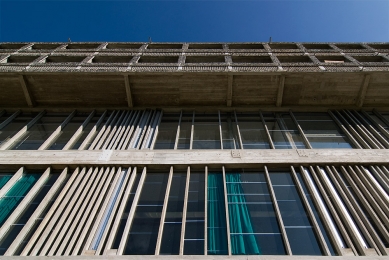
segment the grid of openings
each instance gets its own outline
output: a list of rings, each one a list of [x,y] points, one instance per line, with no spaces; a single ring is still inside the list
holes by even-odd
[[[353,166],[305,166],[285,168],[273,168],[261,167],[256,169],[226,168],[198,169],[176,170],[172,168],[156,171],[146,169],[103,167],[78,168],[69,174],[66,169],[60,174],[45,172],[45,176],[38,174],[24,173],[14,182],[1,203],[12,203],[12,209],[22,214],[7,213],[2,204],[2,222],[8,225],[0,227],[1,255],[44,256],[95,254],[100,255],[116,254],[147,255],[229,255],[385,255],[389,242],[388,228],[389,190],[388,167],[383,165]],[[30,190],[34,195],[26,197]]]
[[[219,112],[196,112],[164,113],[159,110],[119,110],[100,113],[73,112],[69,113],[33,113],[17,111],[13,113],[4,113],[0,118],[0,150],[64,150],[75,149],[82,150],[179,149],[329,149],[335,148],[348,149],[352,148],[363,149],[389,149],[389,114],[385,112],[369,111],[353,111],[349,110],[321,112]]]

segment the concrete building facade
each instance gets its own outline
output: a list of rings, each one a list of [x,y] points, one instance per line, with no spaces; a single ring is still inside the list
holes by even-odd
[[[384,43],[0,43],[0,254],[15,259],[24,256],[82,259],[113,258],[185,258],[215,258],[228,256],[238,259],[252,254],[260,258],[302,257],[318,258],[340,256],[351,258],[359,255],[372,260],[389,254],[389,247],[389,44]]]

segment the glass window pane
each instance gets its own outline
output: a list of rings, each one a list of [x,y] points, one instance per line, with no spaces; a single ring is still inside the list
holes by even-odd
[[[163,114],[163,116],[160,124],[158,128],[158,133],[156,141],[154,147],[154,149],[174,149],[177,131],[179,120],[180,114],[175,113],[173,114]]]
[[[220,132],[219,123],[219,119],[217,114],[202,114],[196,113],[194,125],[193,144],[192,149],[221,149]]]
[[[14,119],[4,127],[0,130],[0,145],[4,142],[8,141],[11,138],[29,122],[36,116],[37,116],[37,113],[21,113]]]

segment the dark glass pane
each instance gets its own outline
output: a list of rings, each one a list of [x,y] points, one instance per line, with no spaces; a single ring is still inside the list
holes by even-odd
[[[204,255],[204,240],[185,240],[184,243],[184,255]]]
[[[177,131],[179,120],[179,114],[163,114],[163,117],[160,124],[158,128],[158,134],[154,147],[154,149],[174,149]]]
[[[180,130],[178,144],[177,148],[180,149],[189,149],[190,147],[191,132],[193,115],[192,113],[186,113],[188,114],[183,114],[182,117],[180,126]]]
[[[312,227],[305,227],[297,228],[286,227],[286,231],[290,245],[291,246],[293,255],[321,255],[323,254],[317,242],[317,239],[313,231]],[[304,241],[304,243],[301,242]]]
[[[23,227],[25,225],[11,225],[8,231],[7,232],[6,236],[2,236],[4,237],[0,240],[0,255],[4,255],[4,254],[12,243]]]
[[[3,186],[12,178],[12,175],[10,174],[4,173],[0,173],[0,189],[4,187]]]
[[[161,243],[160,254],[177,255],[179,254],[181,231],[182,223],[180,222],[178,223],[165,223],[164,226],[163,234]]]
[[[196,113],[194,125],[193,142],[192,149],[221,149],[220,131],[219,124],[219,119],[217,114],[205,114]]]
[[[8,141],[11,138],[21,129],[37,115],[38,114],[32,113],[22,113],[14,119],[4,127],[0,130],[0,145],[4,142]]]
[[[233,113],[222,113],[220,114],[221,120],[222,135],[223,145],[223,149],[239,149],[240,147],[239,137],[235,120],[235,117]]]

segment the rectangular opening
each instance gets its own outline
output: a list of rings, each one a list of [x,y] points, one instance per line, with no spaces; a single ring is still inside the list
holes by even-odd
[[[40,57],[38,56],[10,56],[9,58],[8,56],[7,63],[30,63],[37,59],[38,58]]]
[[[133,56],[95,56],[92,61],[92,63],[128,63],[131,61],[132,57]]]
[[[264,49],[264,46],[261,44],[229,44],[229,49]]]
[[[304,44],[304,47],[307,49],[332,49],[332,47],[327,44]]]
[[[147,47],[147,49],[182,49],[182,44],[149,44]]]
[[[185,63],[224,63],[225,61],[224,56],[187,56],[186,59]]]
[[[312,63],[312,60],[307,56],[277,56],[278,60],[282,63]]]
[[[59,47],[60,46],[62,45],[58,44],[34,44],[32,47],[32,49],[42,50],[47,49],[55,49]]]
[[[269,46],[273,49],[299,49],[297,45],[295,44],[291,44],[276,43],[272,44],[269,44]]]
[[[232,56],[232,61],[235,63],[273,63],[273,62],[269,56]]]
[[[109,43],[106,47],[106,49],[138,49],[143,45],[141,44],[122,43]]]
[[[360,62],[389,62],[389,61],[385,59],[381,56],[353,56],[353,58]]]
[[[68,49],[95,49],[99,47],[101,45],[99,44],[70,44],[65,48]]]
[[[138,63],[178,63],[178,56],[142,56],[138,61]]]
[[[85,56],[51,56],[47,58],[46,59],[46,63],[64,63],[73,62],[73,63],[77,62],[81,62],[87,57]]]
[[[25,46],[27,44],[0,44],[0,49],[19,49]]]
[[[337,47],[341,49],[347,50],[356,49],[365,49],[362,45],[358,44],[336,44]]]
[[[320,62],[329,63],[340,63],[351,62],[343,56],[339,55],[329,56],[323,56],[317,55],[316,57]]]
[[[389,44],[369,44],[370,47],[377,49],[382,49],[389,50]]]
[[[222,44],[190,44],[188,48],[189,49],[223,49],[223,48]]]

